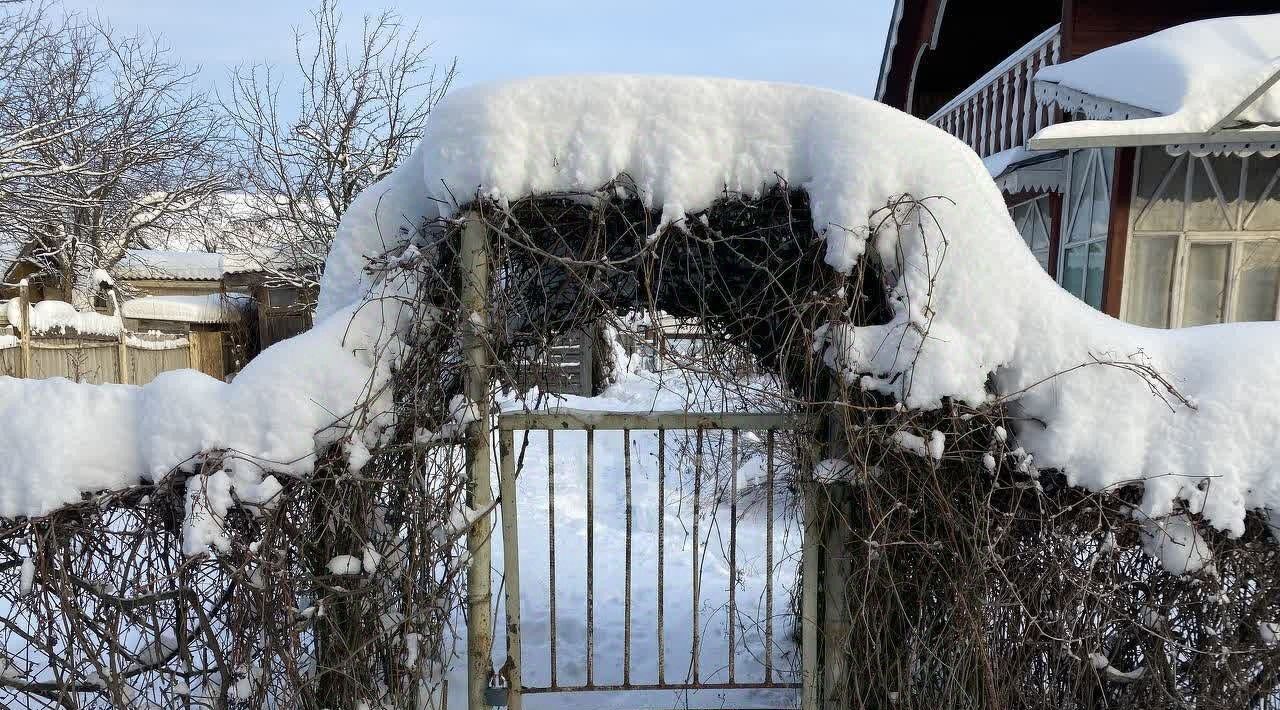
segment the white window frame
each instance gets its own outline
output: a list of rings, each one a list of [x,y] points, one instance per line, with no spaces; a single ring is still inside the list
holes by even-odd
[[[1129,212],[1128,239],[1131,246],[1137,239],[1171,237],[1176,239],[1174,263],[1171,276],[1167,328],[1184,327],[1190,250],[1192,245],[1209,244],[1227,244],[1229,248],[1228,269],[1225,286],[1223,322],[1236,322],[1238,281],[1242,266],[1243,245],[1259,241],[1280,241],[1280,231],[1186,230],[1187,214],[1186,196],[1190,189],[1192,170],[1189,164],[1185,169],[1182,208],[1182,231],[1153,229],[1138,231],[1135,224],[1141,215],[1135,209]],[[1126,321],[1130,320],[1132,295],[1138,285],[1136,275],[1132,273],[1134,260],[1127,257],[1131,249],[1126,249],[1120,313]],[[1131,188],[1130,205],[1137,203],[1141,172],[1141,151],[1137,151],[1133,184]],[[1256,211],[1257,205],[1245,215],[1243,203],[1236,202],[1236,223],[1246,227]],[[1164,176],[1153,198],[1158,197],[1170,177]],[[1280,321],[1280,293],[1274,318]],[[1215,179],[1211,178],[1214,188],[1225,201]],[[1270,179],[1273,184],[1280,179],[1280,171]],[[1185,156],[1188,161],[1196,160],[1194,156]],[[1261,193],[1266,200],[1268,191]]]
[[[1071,242],[1071,233],[1083,199],[1078,201],[1073,184],[1074,161],[1082,152],[1088,155],[1090,175],[1081,186],[1081,192],[1091,179],[1096,180],[1099,176],[1093,170],[1100,171],[1107,196],[1107,223],[1109,227],[1114,175],[1108,176],[1104,167],[1098,164],[1101,160],[1101,151],[1115,149],[1107,148],[1071,150],[1066,157],[1066,189],[1063,198],[1061,224],[1058,239],[1057,267],[1055,277],[1057,283],[1065,288],[1063,281],[1067,271],[1067,253],[1068,249],[1085,248],[1085,266],[1082,276],[1080,300],[1089,291],[1088,270],[1088,246],[1099,243],[1103,244],[1103,285],[1099,304],[1095,307],[1101,310],[1106,288],[1106,261],[1109,249],[1109,228],[1100,236],[1091,236],[1085,240]],[[1115,159],[1113,155],[1113,172],[1115,169]],[[1092,191],[1088,197],[1092,201]]]
[[[1037,251],[1026,240],[1026,236],[1021,233],[1020,226],[1015,219],[1015,226],[1028,249],[1039,262],[1039,254],[1043,253],[1045,257],[1045,262],[1041,267],[1050,272],[1050,257],[1054,248],[1053,219],[1050,195],[1046,193],[1032,197],[1009,206],[1009,211],[1012,219],[1014,210],[1033,204],[1035,212],[1032,217],[1040,219],[1047,236],[1048,242],[1044,249]]]

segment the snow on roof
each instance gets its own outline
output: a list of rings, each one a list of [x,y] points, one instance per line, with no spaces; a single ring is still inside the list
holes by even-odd
[[[815,335],[822,359],[843,376],[916,408],[938,407],[945,396],[981,404],[992,373],[998,395],[1017,409],[1019,440],[1039,466],[1061,469],[1071,483],[1096,490],[1138,480],[1146,484],[1139,512],[1158,517],[1172,512],[1178,500],[1222,529],[1239,535],[1246,510],[1280,508],[1280,406],[1262,393],[1280,390],[1280,371],[1257,353],[1280,351],[1280,323],[1250,323],[1163,331],[1130,326],[1093,310],[1056,285],[1026,249],[985,166],[955,137],[881,104],[829,91],[773,84],[688,78],[590,76],[525,80],[457,91],[440,104],[415,155],[355,201],[343,220],[326,267],[317,328],[265,351],[229,385],[189,372],[166,373],[144,387],[78,385],[63,381],[0,380],[0,451],[0,515],[44,512],[93,490],[162,474],[200,450],[229,448],[290,474],[310,471],[318,447],[348,434],[328,425],[369,392],[382,392],[391,357],[374,358],[409,317],[363,269],[368,260],[406,242],[419,220],[457,211],[449,195],[515,197],[544,191],[592,189],[625,172],[669,222],[709,205],[726,189],[759,192],[780,178],[807,190],[830,267],[844,271],[869,251],[885,270],[894,317],[882,326],[834,325]],[[931,220],[907,221],[903,232],[870,233],[871,213],[902,193],[930,197]],[[234,464],[227,480],[251,500],[265,483],[258,467]],[[1164,397],[1138,369],[1150,366],[1189,400]],[[31,407],[55,416],[19,417]],[[391,403],[379,400],[369,411],[388,412]]]
[[[250,260],[234,255],[196,251],[175,251],[140,249],[127,249],[124,257],[117,264],[114,271],[117,278],[132,279],[220,280],[225,274],[259,271],[261,267]]]
[[[1190,136],[1210,133],[1219,128],[1234,128],[1232,141],[1275,140],[1270,131],[1250,127],[1280,125],[1280,84],[1267,84],[1280,70],[1280,14],[1218,18],[1188,23],[1104,49],[1065,63],[1041,69],[1036,76],[1036,97],[1043,103],[1054,103],[1069,111],[1082,111],[1090,121],[1065,122],[1042,129],[1033,140],[1040,147],[1067,147],[1049,142],[1090,137],[1130,137],[1123,145],[1133,145],[1136,136],[1151,136],[1146,144],[1187,141]]]
[[[121,305],[123,315],[128,318],[151,320],[162,320],[193,323],[228,323],[238,321],[244,308],[250,303],[250,296],[243,294],[230,293],[224,294],[146,296],[129,300]]]

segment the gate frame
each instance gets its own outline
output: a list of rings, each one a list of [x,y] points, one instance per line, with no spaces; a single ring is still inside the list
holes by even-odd
[[[622,412],[559,408],[544,411],[503,413],[496,416],[499,441],[499,502],[503,540],[503,579],[507,659],[503,666],[509,710],[522,710],[523,687],[522,682],[521,618],[516,454],[514,440],[514,431],[547,431],[549,436],[558,431],[678,431],[682,430],[817,431],[815,417],[796,413],[750,413],[674,411]],[[818,536],[815,525],[816,517],[806,503],[803,525],[802,558],[802,663],[800,683],[749,683],[673,685],[672,690],[725,689],[747,689],[760,687],[801,688],[801,710],[818,710],[820,697],[818,608],[820,596]],[[566,690],[560,692],[616,689],[611,687]],[[469,710],[485,710],[490,706],[479,706]],[[654,690],[637,686],[636,690]]]

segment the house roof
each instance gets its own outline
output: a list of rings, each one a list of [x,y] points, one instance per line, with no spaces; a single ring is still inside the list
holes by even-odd
[[[1131,41],[1109,47],[1059,65],[1047,67],[1036,74],[1036,96],[1040,102],[1083,114],[1087,120],[1062,123],[1042,129],[1031,141],[1032,148],[1050,148],[1197,143],[1250,144],[1253,150],[1277,150],[1280,144],[1280,54],[1280,14],[1219,18],[1187,23]]]
[[[262,266],[235,256],[210,252],[153,250],[145,249],[129,249],[114,270],[116,278],[129,279],[216,280],[221,279],[224,274],[260,271]]]

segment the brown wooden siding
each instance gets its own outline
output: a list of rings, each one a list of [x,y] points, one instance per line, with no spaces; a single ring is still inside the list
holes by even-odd
[[[1136,152],[1134,148],[1118,148],[1116,153],[1108,231],[1102,311],[1119,319],[1122,298],[1129,227],[1130,207],[1132,196]]]
[[[1280,9],[1278,0],[1063,0],[1063,59],[1068,60],[1111,46],[1194,20],[1225,16],[1272,13]]]

